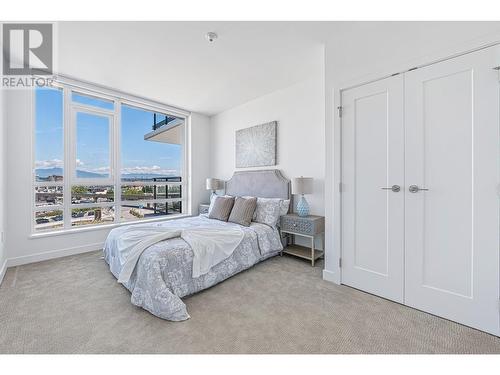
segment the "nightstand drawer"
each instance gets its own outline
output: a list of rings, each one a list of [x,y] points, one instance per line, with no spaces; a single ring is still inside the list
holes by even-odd
[[[286,216],[281,217],[281,229],[287,231],[295,232],[312,235],[314,234],[314,226],[312,222],[307,220],[303,220],[299,218],[292,217]]]
[[[324,217],[314,216],[301,217],[297,215],[290,214],[281,217],[281,230],[284,231],[298,233],[312,236],[316,234],[324,232]]]

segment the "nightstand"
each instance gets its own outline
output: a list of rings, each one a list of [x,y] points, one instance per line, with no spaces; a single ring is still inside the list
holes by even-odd
[[[312,261],[311,264],[314,268],[315,260],[323,257],[324,251],[315,249],[315,240],[318,236],[321,238],[323,249],[324,247],[324,234],[325,222],[323,216],[310,215],[305,217],[301,217],[296,214],[288,214],[281,217],[280,222],[281,233],[287,234],[291,237],[292,243],[287,246],[283,251],[284,253]],[[306,247],[295,244],[295,236],[307,237],[311,242],[311,247]]]
[[[206,203],[208,204],[200,204],[199,207],[199,214],[208,214],[210,204]]]

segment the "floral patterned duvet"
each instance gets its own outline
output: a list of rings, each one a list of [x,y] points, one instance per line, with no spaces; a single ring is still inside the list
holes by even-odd
[[[178,321],[189,319],[186,307],[181,298],[210,287],[248,268],[265,259],[278,254],[282,249],[279,233],[277,229],[264,224],[252,222],[250,227],[240,226],[244,233],[244,238],[231,255],[227,258],[211,268],[209,272],[197,278],[192,278],[193,251],[187,243],[180,238],[169,239],[152,245],[143,252],[129,281],[124,285],[131,293],[131,303],[136,305],[163,319]],[[122,266],[115,242],[126,227],[120,227],[112,230],[109,234],[104,247],[104,258],[114,276],[118,278]],[[200,216],[141,225],[165,226],[175,228],[178,224],[197,226],[220,226],[220,221],[209,219],[205,214]],[[227,223],[228,227],[236,225]]]

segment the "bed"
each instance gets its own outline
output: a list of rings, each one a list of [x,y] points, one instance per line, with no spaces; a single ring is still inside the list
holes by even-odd
[[[196,251],[181,237],[174,235],[167,239],[156,242],[144,248],[138,255],[129,276],[123,284],[131,293],[131,303],[142,308],[163,319],[177,321],[189,319],[189,314],[181,298],[195,293],[215,285],[240,272],[264,260],[279,254],[283,248],[278,228],[253,221],[248,227],[211,219],[205,213],[199,216],[159,222],[137,224],[115,228],[109,234],[104,246],[104,258],[114,276],[119,279],[127,265],[124,261],[119,249],[120,240],[134,229],[138,233],[145,231],[156,231],[171,233],[179,228],[204,228],[209,231],[236,232],[241,233],[241,239],[229,256],[213,266],[205,273],[197,277],[193,277],[193,263]],[[225,194],[233,196],[252,196],[262,198],[275,198],[290,200],[290,181],[283,177],[279,170],[261,170],[257,171],[237,171],[226,183]]]

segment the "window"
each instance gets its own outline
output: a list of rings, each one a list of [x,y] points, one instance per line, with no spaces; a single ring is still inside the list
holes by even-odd
[[[34,150],[35,158],[34,191],[33,223],[35,230],[51,230],[63,228],[63,197],[64,187],[63,183],[64,175],[64,154],[63,103],[63,91],[59,89],[40,88],[35,91],[35,113],[36,113],[34,134],[35,134]]]
[[[114,110],[114,103],[113,101],[82,94],[76,92],[72,92],[72,97],[71,95],[72,102],[86,105],[98,108],[110,110]]]
[[[77,110],[75,116],[75,120],[76,154],[72,160],[75,165],[74,171],[76,180],[97,179],[110,179],[111,157],[110,132],[113,120],[112,116],[103,115],[82,110]]]
[[[122,208],[120,216],[125,221],[145,219],[163,215],[182,213],[182,181],[181,174],[183,157],[184,125],[184,120],[179,118],[131,106],[123,105],[121,109],[121,194]]]
[[[90,95],[81,91],[75,91],[69,86],[62,85],[56,88],[35,88],[35,99],[34,148],[35,160],[33,214],[33,232],[50,231],[159,218],[183,213],[186,205],[184,169],[185,151],[185,118],[140,104],[124,102],[119,98],[108,95]]]

